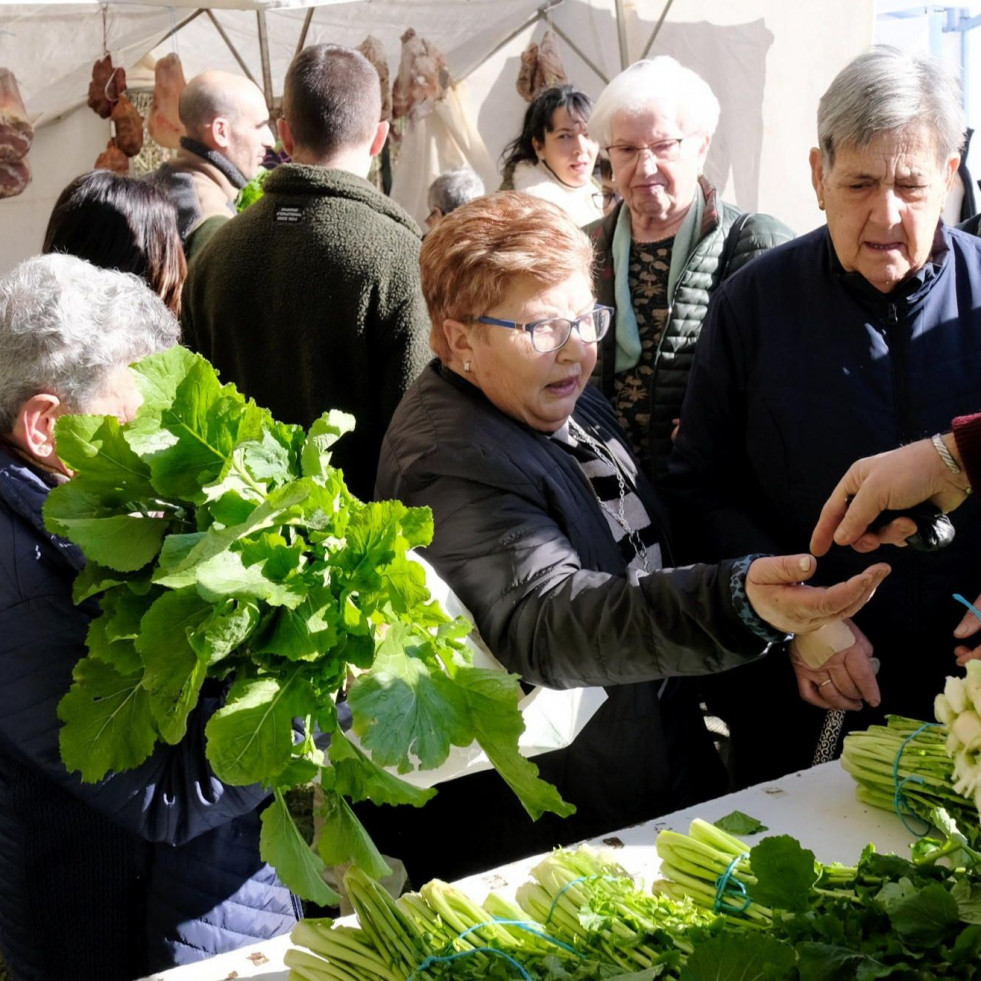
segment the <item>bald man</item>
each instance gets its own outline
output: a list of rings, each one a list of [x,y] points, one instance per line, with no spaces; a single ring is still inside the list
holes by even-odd
[[[198,252],[220,225],[236,214],[235,200],[242,187],[255,176],[266,152],[275,142],[264,97],[256,85],[244,77],[221,71],[207,71],[192,78],[183,91],[179,104],[179,115],[186,132],[176,157],[146,177],[165,191],[177,207],[179,227],[188,261]]]

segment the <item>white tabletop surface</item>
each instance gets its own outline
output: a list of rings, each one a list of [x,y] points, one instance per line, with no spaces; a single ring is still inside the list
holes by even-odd
[[[867,842],[874,842],[879,851],[906,855],[913,837],[894,814],[865,806],[856,800],[854,780],[835,761],[726,796],[596,839],[591,844],[617,848],[616,858],[627,871],[649,883],[656,877],[658,864],[654,843],[658,831],[668,828],[686,833],[693,817],[714,821],[737,808],[761,821],[769,830],[745,839],[752,843],[768,834],[792,834],[822,862],[838,861],[854,865]],[[221,981],[261,977],[269,981],[287,981],[288,971],[282,959],[290,944],[287,935],[234,952],[158,974],[140,981]],[[458,885],[480,903],[490,891],[510,892],[526,879],[536,860],[531,858],[461,880]]]

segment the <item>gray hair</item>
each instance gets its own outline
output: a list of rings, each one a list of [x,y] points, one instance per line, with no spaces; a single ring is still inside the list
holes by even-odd
[[[922,123],[935,135],[939,163],[959,152],[963,144],[966,125],[958,79],[933,58],[926,55],[902,52],[889,46],[876,46],[852,60],[835,78],[820,100],[817,115],[819,145],[826,165],[833,165],[835,150],[842,146],[865,148],[881,133]]]
[[[430,186],[428,193],[428,203],[430,208],[437,208],[445,215],[485,193],[485,187],[479,176],[471,169],[463,167],[441,173]]]
[[[639,112],[658,100],[673,101],[679,106],[679,115],[684,115],[686,124],[692,133],[702,133],[711,138],[717,128],[720,114],[720,105],[710,86],[695,72],[668,56],[659,56],[653,59],[638,61],[614,77],[602,91],[595,103],[588,124],[589,135],[603,147],[610,145],[612,120],[618,112]]]
[[[101,394],[108,374],[117,367],[173,346],[179,339],[180,327],[161,299],[137,275],[99,268],[75,256],[51,254],[25,260],[0,280],[0,433],[9,434],[25,401],[41,392],[55,395],[72,411],[84,411],[91,400]]]

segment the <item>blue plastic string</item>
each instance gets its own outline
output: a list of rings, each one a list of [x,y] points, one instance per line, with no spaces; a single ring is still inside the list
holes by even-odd
[[[969,609],[974,615],[981,623],[981,611],[971,602],[962,595],[958,593],[953,594],[953,599],[961,603]]]
[[[744,912],[751,904],[751,900],[747,894],[745,884],[736,878],[734,872],[739,862],[748,857],[749,853],[745,852],[737,856],[730,862],[725,871],[716,881],[716,890],[713,905],[713,912],[717,913],[721,910],[728,912]],[[725,901],[727,896],[739,895],[744,899],[741,906],[731,905]]]
[[[902,755],[909,743],[928,728],[937,727],[943,727],[938,723],[925,723],[903,740],[897,753],[893,764],[894,794],[893,804],[895,812],[902,822],[906,830],[917,837],[922,837],[926,835],[931,827],[930,822],[914,813],[903,792],[905,785],[913,783],[922,785],[926,782],[919,775],[910,775],[901,779],[899,773]],[[921,831],[910,825],[908,818],[914,818],[923,823],[924,827]],[[965,600],[955,594],[955,598],[960,598],[966,605],[972,606]]]
[[[427,956],[408,977],[407,981],[413,981],[420,972],[433,965],[452,962],[464,957],[482,953],[501,957],[520,972],[520,977],[526,981],[532,981],[531,976],[519,962],[509,955],[498,949],[487,947],[483,947],[447,955],[435,955]]]
[[[621,878],[607,875],[590,875],[576,878],[571,880],[562,887],[554,897],[544,921],[544,925],[548,925],[561,898],[572,886],[583,882],[601,880],[616,882],[621,881]]]

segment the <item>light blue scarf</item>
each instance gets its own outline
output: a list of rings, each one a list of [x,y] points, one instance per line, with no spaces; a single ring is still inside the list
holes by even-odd
[[[612,254],[614,273],[614,295],[616,307],[616,323],[615,327],[616,347],[615,371],[620,372],[636,367],[642,351],[638,326],[629,287],[629,262],[632,239],[629,209],[624,205],[620,210],[612,241]],[[699,181],[693,201],[674,239],[669,270],[667,296],[671,298],[692,250],[697,243],[705,208],[705,194]]]

